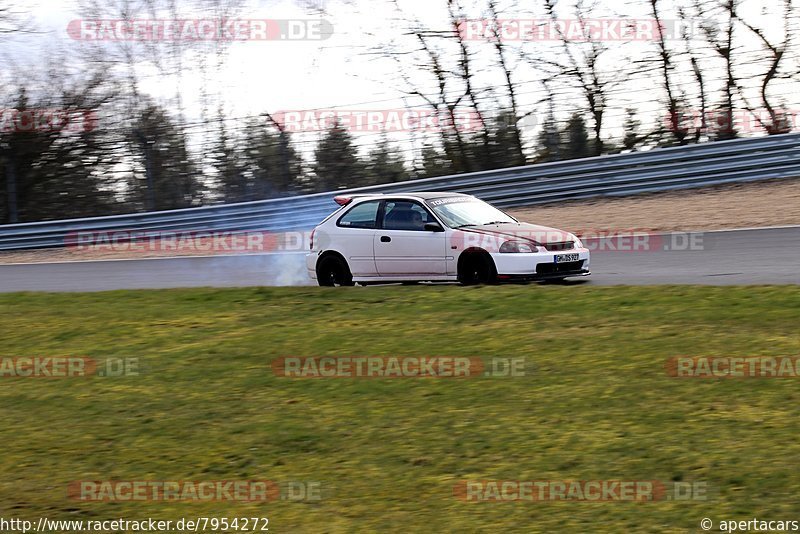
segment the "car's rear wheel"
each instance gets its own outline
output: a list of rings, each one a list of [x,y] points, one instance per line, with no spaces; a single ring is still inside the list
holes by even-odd
[[[319,286],[329,287],[340,286],[350,286],[354,285],[351,273],[345,261],[341,257],[330,255],[320,259],[317,265],[317,278]]]
[[[458,276],[458,281],[464,285],[495,284],[497,281],[497,271],[494,262],[489,254],[484,252],[477,252],[473,253],[469,253],[459,261]]]

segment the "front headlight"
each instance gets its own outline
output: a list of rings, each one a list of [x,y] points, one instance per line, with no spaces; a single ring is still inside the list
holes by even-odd
[[[500,250],[501,253],[531,253],[538,252],[535,246],[528,242],[522,241],[506,241],[501,245]]]

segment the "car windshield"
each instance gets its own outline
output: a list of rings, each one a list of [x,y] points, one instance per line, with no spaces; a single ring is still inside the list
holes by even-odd
[[[497,223],[517,223],[513,218],[496,208],[478,199],[471,197],[448,197],[429,200],[428,204],[439,217],[451,228],[456,228],[468,226],[476,226]]]

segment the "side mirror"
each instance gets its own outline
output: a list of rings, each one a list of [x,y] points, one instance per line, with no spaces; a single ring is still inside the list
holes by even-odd
[[[424,225],[424,229],[425,231],[436,232],[444,232],[444,228],[437,222],[429,222]]]

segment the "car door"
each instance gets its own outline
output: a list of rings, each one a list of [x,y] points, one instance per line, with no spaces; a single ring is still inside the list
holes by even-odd
[[[336,224],[336,236],[332,241],[337,244],[337,249],[346,259],[353,276],[376,276],[377,271],[374,259],[374,242],[377,229],[380,200],[360,202],[355,205],[343,215],[339,219]]]
[[[410,200],[385,200],[382,223],[376,233],[374,245],[376,266],[380,276],[425,275],[445,275],[446,238],[444,232],[435,232],[423,229],[426,222],[437,222],[431,213],[418,202]]]

